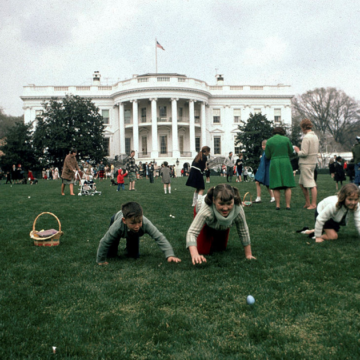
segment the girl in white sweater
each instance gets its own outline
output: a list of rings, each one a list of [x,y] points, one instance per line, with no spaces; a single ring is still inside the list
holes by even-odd
[[[337,240],[340,226],[346,226],[348,219],[349,213],[353,215],[354,219],[354,223],[360,235],[360,219],[359,198],[360,190],[355,184],[350,183],[343,186],[337,195],[328,197],[321,201],[317,206],[315,214],[316,223],[315,224],[315,229],[302,232],[309,235],[313,233],[317,243],[326,240]]]

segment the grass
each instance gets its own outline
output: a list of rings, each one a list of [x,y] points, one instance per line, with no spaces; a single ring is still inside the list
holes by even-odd
[[[359,312],[360,296],[359,237],[353,223],[340,230],[340,240],[318,244],[293,230],[313,225],[313,211],[302,210],[304,201],[299,187],[293,190],[292,211],[275,211],[275,204],[270,204],[268,194],[263,190],[263,203],[245,208],[255,261],[246,261],[236,230],[231,229],[228,250],[207,257],[208,263],[194,267],[185,246],[185,236],[192,219],[192,189],[185,186],[185,178],[173,179],[171,195],[164,195],[161,182],[157,179],[153,185],[143,179],[136,183],[137,192],[118,192],[105,181],[97,184],[103,195],[91,197],[70,197],[67,187],[65,197],[60,196],[60,182],[40,180],[39,185],[0,185],[1,213],[0,227],[1,249],[0,308],[0,359],[332,359],[360,359],[360,325]],[[107,229],[111,215],[120,209],[121,204],[130,200],[140,201],[146,216],[165,234],[182,260],[181,264],[168,264],[155,243],[146,236],[141,238],[141,257],[137,260],[122,258],[110,261],[109,267],[100,267],[94,262],[99,241]],[[34,247],[29,235],[34,219],[42,211],[51,211],[59,217],[64,232],[60,246],[51,248]],[[335,185],[328,175],[319,175],[319,199],[335,194]],[[36,229],[57,227],[57,223],[51,216],[41,216]],[[249,190],[255,196],[255,183],[235,183],[242,195]],[[246,298],[250,293],[257,300],[254,306],[246,306]],[[224,178],[212,177],[212,185],[222,182]],[[57,347],[56,356],[52,352],[52,345]]]

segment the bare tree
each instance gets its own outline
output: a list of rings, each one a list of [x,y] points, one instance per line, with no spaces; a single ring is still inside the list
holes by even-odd
[[[330,134],[333,136],[335,141],[342,143],[345,141],[346,130],[352,127],[360,120],[360,110],[359,103],[354,99],[349,97],[342,91],[338,91],[337,95],[333,101],[333,105],[331,108],[331,118],[333,120],[329,122],[328,126]]]
[[[344,143],[349,129],[360,120],[360,106],[359,102],[349,96],[344,92],[335,88],[317,88],[300,95],[296,96],[293,100],[294,109],[301,117],[310,119],[313,123],[319,135],[321,144],[325,147],[327,135],[331,134],[336,142]]]
[[[345,129],[342,135],[343,139],[341,142],[343,146],[343,148],[349,151],[353,146],[357,143],[356,136],[360,136],[360,121],[357,121],[352,124]]]

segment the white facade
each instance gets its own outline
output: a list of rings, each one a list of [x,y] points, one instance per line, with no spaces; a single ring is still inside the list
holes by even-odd
[[[177,74],[154,74],[134,75],[132,79],[121,81],[111,86],[103,86],[100,82],[100,74],[95,72],[93,86],[24,86],[24,91],[22,95],[25,123],[34,121],[38,112],[42,110],[41,103],[53,97],[61,99],[67,94],[71,94],[92,99],[106,120],[105,136],[109,139],[109,155],[112,159],[116,155],[128,153],[132,148],[136,153],[135,158],[142,161],[168,161],[171,165],[178,159],[181,164],[192,160],[199,148],[206,145],[210,147],[212,155],[226,155],[231,151],[236,152],[234,143],[240,120],[246,121],[251,113],[262,112],[270,120],[278,123],[291,125],[291,103],[292,95],[290,86],[280,84],[274,86],[224,85],[220,75],[216,85],[209,85],[203,81]]]

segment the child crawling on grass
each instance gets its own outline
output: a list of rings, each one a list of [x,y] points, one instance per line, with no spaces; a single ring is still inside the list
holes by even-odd
[[[209,189],[206,196],[199,199],[194,209],[194,213],[195,217],[187,233],[186,242],[186,247],[189,248],[193,264],[200,264],[207,261],[203,255],[211,254],[214,251],[222,251],[226,249],[229,236],[230,227],[236,225],[238,235],[244,247],[245,255],[247,259],[256,259],[252,255],[249,232],[238,189],[233,187],[228,184],[220,184]]]
[[[136,202],[128,202],[123,204],[121,210],[111,218],[109,229],[99,243],[96,260],[99,265],[108,265],[106,258],[117,257],[119,243],[121,238],[126,239],[126,247],[125,249],[127,257],[131,257],[136,259],[140,256],[139,249],[139,241],[141,236],[148,234],[155,240],[157,244],[164,253],[168,262],[173,262],[177,263],[181,261],[179,258],[175,257],[173,249],[169,242],[165,237],[143,214],[142,207]]]
[[[326,240],[336,240],[341,226],[346,226],[348,221],[349,214],[353,215],[356,228],[360,235],[360,219],[359,198],[360,190],[355,184],[350,183],[343,186],[337,195],[328,197],[321,201],[317,206],[315,213],[315,229],[302,231],[303,234],[312,235],[313,233],[317,243]]]

